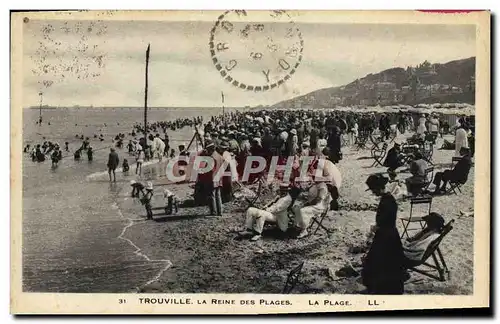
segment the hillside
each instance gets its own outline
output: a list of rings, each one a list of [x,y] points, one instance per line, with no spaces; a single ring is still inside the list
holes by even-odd
[[[350,105],[386,105],[399,104],[414,105],[419,103],[452,102],[474,103],[475,79],[475,57],[452,61],[442,64],[425,61],[417,66],[404,68],[398,67],[385,70],[375,74],[369,74],[346,85],[322,89],[275,104],[273,107],[286,108],[325,108]]]

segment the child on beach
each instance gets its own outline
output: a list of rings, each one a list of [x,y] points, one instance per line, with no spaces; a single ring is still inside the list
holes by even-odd
[[[174,209],[176,214],[178,211],[178,200],[177,196],[173,194],[170,190],[166,189],[164,191],[164,197],[166,200],[165,214],[168,215],[173,213]]]
[[[87,154],[88,160],[89,162],[93,161],[93,151],[92,147],[89,146],[87,150]]]
[[[171,149],[170,154],[171,155],[168,157],[173,158],[175,157],[175,149]]]
[[[139,198],[139,193],[143,193],[144,196],[145,194],[143,190],[144,190],[144,185],[141,183],[134,180],[131,180],[130,183],[132,190],[131,196],[134,198]]]
[[[136,166],[136,175],[141,175],[142,173],[142,164],[144,161],[145,157],[144,152],[142,149],[142,147],[140,148],[138,148],[136,158],[137,165]]]
[[[74,154],[74,160],[79,161],[81,157],[81,149],[77,149]]]
[[[52,163],[52,167],[54,168],[58,166],[59,159],[59,155],[57,150],[54,150],[54,151],[51,156]]]
[[[145,195],[140,199],[142,204],[144,205],[147,213],[147,219],[153,219],[152,207],[151,202],[152,199],[154,194],[153,191],[153,186],[152,182],[147,182],[145,189],[147,191],[143,194]]]
[[[124,159],[122,166],[122,169],[124,173],[128,173],[129,169],[129,164],[127,160],[128,159]]]

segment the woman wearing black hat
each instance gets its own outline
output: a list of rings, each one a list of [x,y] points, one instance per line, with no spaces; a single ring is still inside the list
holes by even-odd
[[[373,193],[381,198],[377,209],[376,218],[375,234],[369,251],[364,260],[362,274],[363,283],[367,288],[368,294],[403,294],[404,290],[404,281],[406,273],[404,263],[404,254],[400,236],[396,227],[397,212],[398,206],[392,194],[386,191],[385,186],[389,180],[381,175],[370,175],[365,183]]]

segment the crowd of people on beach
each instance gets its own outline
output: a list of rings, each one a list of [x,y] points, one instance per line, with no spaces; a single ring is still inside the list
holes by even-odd
[[[405,192],[402,196],[411,197],[425,194],[429,185],[426,172],[431,162],[424,147],[431,144],[431,153],[438,138],[451,132],[455,134],[455,142],[445,141],[441,149],[455,150],[458,162],[453,168],[436,173],[431,181],[435,187],[433,192],[426,192],[434,196],[446,193],[450,183],[466,183],[472,164],[474,152],[475,117],[460,116],[452,127],[443,116],[438,114],[418,114],[409,112],[389,113],[356,113],[341,111],[305,110],[284,111],[276,110],[259,110],[244,112],[232,112],[212,117],[205,124],[201,117],[190,119],[186,118],[148,124],[147,139],[143,136],[144,126],[136,123],[129,135],[133,137],[125,146],[126,151],[136,162],[135,175],[141,176],[143,162],[152,159],[177,159],[184,156],[189,160],[178,160],[178,173],[186,172],[190,159],[198,156],[211,159],[213,166],[190,166],[204,170],[194,178],[194,205],[207,206],[210,215],[219,216],[223,215],[223,203],[233,200],[237,191],[248,186],[259,184],[277,192],[265,205],[249,205],[245,212],[245,217],[239,237],[249,236],[252,241],[261,240],[265,224],[275,224],[283,234],[291,228],[297,229],[296,239],[309,236],[312,222],[328,212],[338,210],[342,176],[337,165],[343,160],[342,147],[359,145],[369,139],[372,143],[372,151],[394,141],[392,147],[382,154],[381,165],[387,168],[385,174],[371,174],[365,182],[370,192],[380,198],[362,270],[363,282],[371,294],[403,294],[408,268],[423,255],[427,248],[440,234],[444,225],[443,216],[433,212],[422,220],[427,224],[418,234],[402,241],[396,226],[399,196],[394,192]],[[171,150],[168,132],[185,126],[195,127],[195,140],[200,142],[202,150],[196,151],[189,145],[182,144]],[[132,196],[137,197],[146,208],[148,220],[152,218],[154,189],[151,181],[144,183],[137,178],[131,182]],[[62,158],[59,146],[48,141],[31,149],[28,144],[24,151],[31,154],[33,161],[42,162],[49,153],[54,164]],[[120,133],[114,137],[107,164],[110,181],[116,181],[116,171],[121,162],[116,149],[123,149],[127,135]],[[167,189],[164,193],[166,215],[177,212],[179,201],[176,194]],[[74,153],[75,160],[78,152],[86,151],[92,161],[92,149],[89,138],[77,135],[84,142]],[[398,179],[398,170],[406,166],[410,174],[406,179]],[[405,144],[395,141],[398,134],[412,133]],[[122,171],[128,173],[131,166],[127,159],[123,159]],[[256,158],[266,162],[260,170]],[[274,182],[267,181],[271,173]],[[95,139],[101,140],[102,136],[95,135]],[[65,150],[70,151],[66,141]]]

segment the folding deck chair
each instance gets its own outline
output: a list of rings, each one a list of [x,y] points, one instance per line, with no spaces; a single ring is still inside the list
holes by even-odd
[[[434,148],[434,147],[432,143],[433,142],[425,141],[422,147],[421,152],[423,157],[425,161],[432,165],[433,165],[433,161],[432,159]]]
[[[404,217],[400,218],[403,226],[403,230],[401,238],[405,237],[409,237],[408,231],[413,231],[418,230],[424,228],[425,224],[423,217],[429,215],[431,211],[432,201],[432,196],[423,196],[419,197],[412,197],[410,201],[410,213],[409,217]],[[427,213],[421,216],[413,216],[413,210],[415,205],[421,205],[424,204],[428,204],[428,209]],[[419,223],[420,228],[409,228],[410,223]]]
[[[357,150],[364,149],[368,148],[366,146],[366,145],[368,138],[368,134],[367,134],[364,132],[360,132],[357,138],[356,139],[356,143]]]
[[[434,172],[434,167],[432,166],[433,167],[428,167],[425,171],[424,182],[420,191],[418,195],[416,196],[424,194],[428,189],[433,180]]]
[[[450,187],[448,188],[446,192],[447,194],[454,193],[458,195],[458,193],[462,193],[461,188],[466,182],[467,180],[463,181],[450,181],[449,183]]]
[[[376,166],[378,164],[381,166],[383,166],[384,159],[387,153],[388,145],[385,141],[381,148],[376,145],[374,146],[371,151],[371,155],[374,160],[373,164],[370,166],[372,167]]]
[[[299,277],[303,268],[304,262],[304,261],[290,271],[287,277],[287,279],[285,285],[283,289],[282,294],[290,294],[297,284],[298,282]]]
[[[249,207],[254,207],[257,201],[259,200],[263,190],[263,182],[261,178],[258,178],[258,187],[254,197],[250,198],[245,197],[246,202],[247,200],[248,205],[246,209],[251,208]]]
[[[322,224],[322,223],[330,210],[329,205],[322,214],[318,217],[313,217],[309,226],[307,230],[309,234],[310,235],[315,225],[316,225],[316,228],[312,234],[312,235],[316,235],[316,234],[320,228],[324,230],[325,232],[330,233],[331,231],[323,225]]]
[[[430,244],[427,248],[421,260],[417,261],[409,261],[409,265],[408,270],[417,272],[421,274],[440,281],[446,281],[447,277],[449,278],[450,272],[446,264],[442,253],[439,248],[439,246],[444,237],[453,229],[454,220],[451,221],[445,225],[442,232],[439,237]],[[430,257],[432,257],[434,264],[427,262]],[[438,272],[438,275],[433,274],[434,270]],[[429,269],[418,269],[424,267],[431,268]]]

